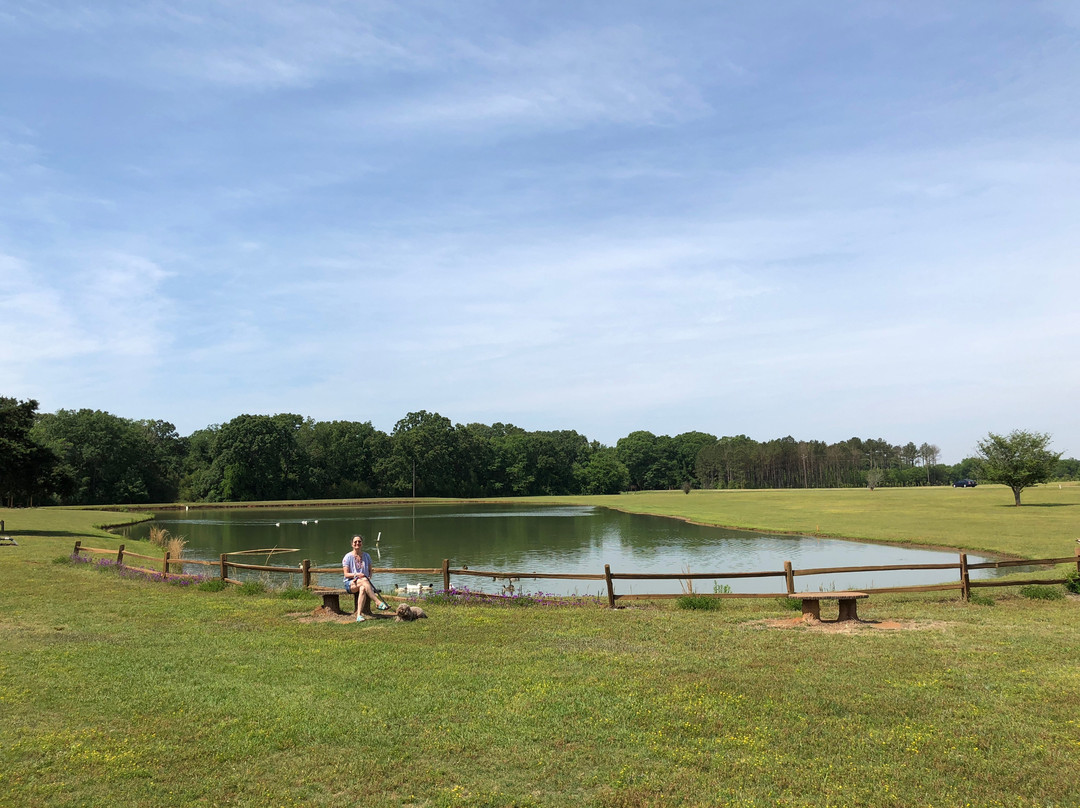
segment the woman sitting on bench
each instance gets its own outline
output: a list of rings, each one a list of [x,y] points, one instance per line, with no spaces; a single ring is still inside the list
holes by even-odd
[[[376,601],[378,610],[385,610],[389,608],[388,604],[379,597],[370,579],[371,569],[371,560],[369,554],[363,551],[363,536],[355,535],[352,540],[352,550],[344,556],[342,563],[343,569],[345,590],[350,594],[359,595],[357,602],[357,621],[365,620],[365,613],[370,614],[368,606],[370,601]]]

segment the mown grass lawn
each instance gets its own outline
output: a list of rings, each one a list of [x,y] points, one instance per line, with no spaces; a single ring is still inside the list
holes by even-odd
[[[768,624],[794,616],[772,600],[726,602],[720,612],[689,612],[648,604],[622,609],[428,606],[431,619],[414,623],[302,623],[317,602],[228,591],[215,593],[117,578],[116,574],[61,562],[78,536],[95,546],[118,546],[89,525],[117,521],[105,513],[48,511],[0,511],[21,546],[0,549],[0,806],[137,805],[676,806],[721,805],[1080,806],[1080,711],[1080,600],[1026,600],[1014,590],[989,590],[995,606],[974,606],[943,595],[875,596],[858,608],[864,620],[879,622],[848,634]],[[1064,535],[1044,550],[1041,541],[1053,519],[1000,550],[1018,555],[1065,554]],[[706,500],[679,492],[674,502]]]

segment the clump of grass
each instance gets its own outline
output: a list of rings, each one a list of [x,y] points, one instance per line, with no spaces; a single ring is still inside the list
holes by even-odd
[[[315,599],[316,595],[308,590],[299,587],[295,587],[290,585],[282,589],[279,593],[280,597],[288,600]]]
[[[266,586],[262,581],[256,580],[243,582],[238,588],[240,593],[246,595],[256,595],[266,593]]]
[[[1030,585],[1021,587],[1020,594],[1024,597],[1031,599],[1046,600],[1050,601],[1064,599],[1064,593],[1059,587],[1043,585]]]
[[[676,600],[676,607],[680,609],[693,610],[708,610],[706,611],[718,610],[722,608],[722,604],[720,600],[716,598],[700,595],[686,595]]]
[[[981,606],[992,606],[996,605],[996,601],[993,598],[983,594],[972,592],[969,596],[969,601],[972,605]]]
[[[713,587],[713,594],[731,594],[732,590],[731,586],[727,584],[721,584],[717,582],[714,582]]]
[[[1072,593],[1080,594],[1080,571],[1072,570],[1066,574],[1066,582],[1064,585],[1066,590]]]
[[[169,537],[169,533],[167,529],[159,525],[151,525],[149,529],[149,534],[148,541],[155,546],[165,549]]]
[[[165,528],[159,525],[152,525],[149,530],[149,542],[155,546],[167,551],[171,561],[177,561],[182,558],[184,549],[188,541],[183,536],[173,535]]]
[[[186,547],[187,541],[183,536],[173,536],[169,535],[165,547],[168,552],[171,559],[176,560],[181,558],[185,547]]]
[[[219,592],[224,590],[227,586],[226,582],[218,578],[206,580],[198,584],[197,588],[199,591],[210,592]]]
[[[686,596],[694,596],[693,579],[689,578],[684,580],[680,579],[680,586],[685,597]],[[688,576],[690,572],[690,567],[688,563],[685,567],[684,571]]]
[[[800,599],[787,597],[779,597],[776,601],[779,606],[783,609],[791,611],[801,611],[802,607],[802,602]]]
[[[73,563],[73,557],[69,555],[62,555],[53,558],[51,562],[54,565],[67,565]]]

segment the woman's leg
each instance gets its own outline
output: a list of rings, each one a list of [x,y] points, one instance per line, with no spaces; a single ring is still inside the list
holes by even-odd
[[[357,602],[357,614],[371,614],[369,602],[372,595],[370,581],[365,578],[353,579],[351,590],[354,594],[360,593]]]
[[[370,599],[378,605],[380,609],[388,609],[389,607],[385,601],[376,591],[373,584],[369,578],[362,578],[367,588]]]

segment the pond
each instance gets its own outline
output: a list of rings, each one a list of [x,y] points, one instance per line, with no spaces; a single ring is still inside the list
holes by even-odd
[[[786,560],[796,569],[957,562],[957,552],[801,536],[764,534],[697,525],[670,518],[628,514],[597,507],[458,503],[440,504],[258,509],[203,509],[162,513],[154,523],[187,540],[186,557],[217,561],[220,553],[269,548],[294,550],[277,556],[248,556],[249,563],[294,566],[307,557],[313,566],[339,566],[353,533],[362,533],[375,567],[436,568],[449,558],[451,567],[519,573],[536,572],[602,574],[606,563],[614,573],[753,572],[782,570]],[[919,585],[958,580],[956,570],[914,570],[797,577],[798,590],[823,590]],[[606,591],[603,581],[529,580],[523,574],[518,590],[559,594],[599,594]],[[717,580],[734,592],[784,592],[783,577]],[[618,593],[680,593],[680,581],[616,581]],[[441,585],[440,577],[381,573],[374,578],[380,588],[419,583]],[[507,581],[461,575],[451,580],[454,586],[499,593]],[[146,523],[123,530],[131,539],[145,539],[150,531]],[[323,573],[318,583],[337,587],[341,575]],[[696,592],[713,592],[713,580],[694,581]],[[972,577],[990,577],[997,571],[972,571]],[[970,563],[991,560],[969,555]]]

